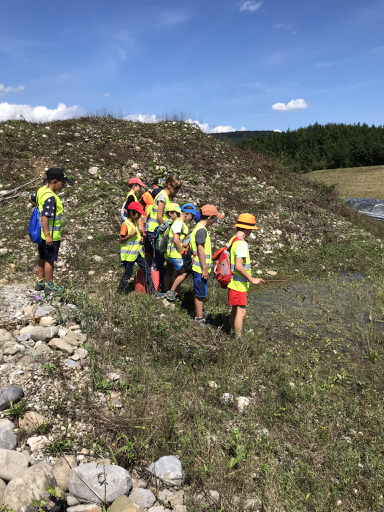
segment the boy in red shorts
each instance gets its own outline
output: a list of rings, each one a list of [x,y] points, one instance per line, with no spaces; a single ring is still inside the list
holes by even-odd
[[[253,230],[258,229],[255,224],[255,217],[250,214],[244,213],[238,216],[237,223],[233,226],[238,229],[236,235],[229,241],[230,251],[230,263],[232,274],[231,280],[228,286],[229,292],[228,301],[228,305],[232,307],[230,318],[231,332],[235,336],[241,337],[243,323],[246,313],[247,297],[247,293],[250,283],[257,285],[264,281],[258,278],[251,277],[251,265],[248,244],[245,240],[247,239]],[[241,238],[233,243],[231,242],[236,238]]]

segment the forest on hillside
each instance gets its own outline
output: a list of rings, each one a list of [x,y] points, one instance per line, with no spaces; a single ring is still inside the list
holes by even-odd
[[[298,172],[309,172],[313,170],[382,165],[384,164],[384,126],[369,126],[365,124],[348,125],[344,124],[331,124],[321,125],[317,123],[304,128],[280,133],[271,132],[267,137],[255,137],[240,140],[235,142],[235,146],[281,160],[286,164],[290,165]]]

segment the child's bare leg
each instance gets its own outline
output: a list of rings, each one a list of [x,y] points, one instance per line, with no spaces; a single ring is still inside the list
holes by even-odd
[[[196,317],[199,318],[203,318],[203,299],[200,298],[195,296],[195,293],[194,295],[194,300],[196,313]]]
[[[243,321],[245,317],[246,313],[246,307],[244,306],[236,306],[237,309],[234,321],[234,327],[235,333],[240,337],[242,333]]]
[[[232,306],[232,308],[230,316],[230,323],[231,331],[234,331],[235,327],[235,320],[237,309],[238,306]]]
[[[38,263],[38,280],[41,281],[45,276],[45,260],[39,258]]]
[[[44,270],[45,279],[46,283],[53,281],[54,262],[52,261],[45,261]]]
[[[181,270],[176,273],[176,277],[171,288],[171,290],[176,292],[178,295],[180,292],[180,287],[182,282],[186,279],[187,275],[187,273],[180,274]]]

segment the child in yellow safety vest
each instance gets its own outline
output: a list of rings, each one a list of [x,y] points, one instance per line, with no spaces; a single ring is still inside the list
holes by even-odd
[[[189,246],[188,228],[190,224],[194,219],[197,211],[194,205],[190,203],[186,203],[182,207],[177,219],[173,221],[170,231],[167,252],[168,266],[165,281],[166,298],[173,302],[178,298],[180,291],[180,285],[192,272],[192,265],[191,250]],[[174,278],[173,284],[169,288],[169,282]]]
[[[50,168],[46,172],[47,178],[43,181],[44,185],[34,194],[29,197],[29,201],[35,206],[37,206],[40,212],[42,243],[38,245],[39,256],[38,265],[38,273],[37,282],[35,286],[35,291],[56,292],[60,292],[64,288],[54,284],[53,280],[54,262],[58,259],[61,237],[61,227],[63,207],[62,203],[57,194],[60,193],[67,184],[73,185],[73,181],[69,179],[63,170],[59,168]]]
[[[228,287],[229,291],[228,300],[228,305],[232,307],[230,319],[231,331],[233,335],[241,336],[243,323],[246,313],[247,297],[247,293],[250,283],[257,285],[264,281],[258,278],[251,277],[251,264],[247,239],[253,230],[257,229],[254,216],[248,213],[244,213],[238,216],[237,223],[233,226],[237,228],[237,233],[229,240],[230,252],[230,266],[233,273]],[[231,243],[235,238],[241,239]]]
[[[211,269],[212,261],[212,254],[211,243],[207,228],[212,225],[219,219],[224,218],[223,214],[219,213],[215,206],[211,205],[206,205],[201,208],[200,221],[193,230],[190,240],[190,246],[193,254],[192,269],[194,284],[194,300],[196,313],[195,322],[203,326],[206,322],[203,316],[203,300],[207,297],[208,280],[208,276]]]
[[[150,268],[144,258],[143,249],[141,242],[141,235],[139,230],[138,221],[143,212],[141,205],[137,202],[131,202],[127,211],[128,216],[122,225],[119,237],[120,249],[120,260],[125,269],[124,273],[120,281],[117,291],[118,295],[125,293],[126,285],[132,275],[134,265],[136,262],[144,275],[150,289],[151,293],[159,296],[163,295],[155,291],[151,275]]]

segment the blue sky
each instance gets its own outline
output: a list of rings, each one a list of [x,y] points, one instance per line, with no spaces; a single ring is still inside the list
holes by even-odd
[[[20,0],[2,0],[1,5],[0,30],[0,121],[23,113],[28,119],[42,121],[66,117],[83,112],[107,110],[119,115],[151,119],[182,112],[188,117],[201,123],[205,130],[249,129],[254,130],[293,129],[316,122],[330,122],[383,124],[384,102],[384,2],[376,0],[208,0],[147,0],[143,2],[128,0],[67,0],[63,2]]]

